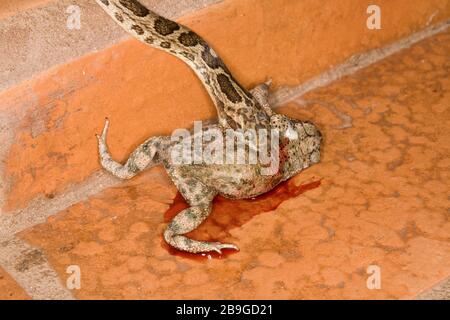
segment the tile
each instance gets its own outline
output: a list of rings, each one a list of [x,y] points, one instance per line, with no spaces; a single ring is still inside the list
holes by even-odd
[[[14,281],[9,275],[6,271],[0,268],[0,300],[27,300],[31,298],[27,295],[24,291],[19,284]]]

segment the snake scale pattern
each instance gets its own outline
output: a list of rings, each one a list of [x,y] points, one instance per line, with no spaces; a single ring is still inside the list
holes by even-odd
[[[220,123],[223,127],[236,129],[241,128],[268,127],[270,119],[269,118],[270,108],[265,108],[245,89],[237,82],[216,52],[199,36],[194,32],[186,27],[160,16],[149,10],[137,1],[131,0],[99,0],[100,3],[108,14],[123,28],[144,43],[173,55],[182,60],[194,70],[204,85],[216,106],[218,112]]]

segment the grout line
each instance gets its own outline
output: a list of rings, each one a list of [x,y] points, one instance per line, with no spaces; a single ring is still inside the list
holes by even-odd
[[[450,25],[450,19],[443,22],[429,27],[384,47],[375,49],[362,53],[351,56],[348,60],[318,76],[313,78],[298,86],[292,87],[282,87],[270,97],[270,105],[275,108],[280,106],[300,97],[308,92],[327,85],[343,77],[354,73],[394,54],[408,48],[417,43],[425,39],[433,36],[446,30]]]
[[[94,173],[82,183],[73,186],[64,192],[52,199],[48,199],[41,197],[36,198],[31,201],[30,205],[23,209],[7,213],[6,212],[0,213],[0,241],[8,239],[12,237],[19,232],[34,226],[45,222],[47,218],[56,214],[76,203],[84,200],[100,191],[118,184],[120,180],[105,172],[98,172]]]
[[[26,292],[32,299],[43,300],[73,300],[74,298],[71,292],[62,284],[56,271],[50,265],[41,250],[31,246],[17,237],[13,237],[0,243],[0,264]]]
[[[450,277],[447,277],[447,278],[435,285],[414,297],[413,299],[420,300],[450,300]]]

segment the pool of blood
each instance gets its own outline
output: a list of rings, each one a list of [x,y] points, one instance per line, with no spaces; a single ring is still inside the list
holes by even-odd
[[[271,191],[253,199],[232,200],[221,196],[214,197],[212,212],[204,222],[195,230],[185,235],[192,239],[206,241],[217,241],[227,243],[235,243],[232,238],[229,231],[234,228],[241,226],[259,214],[275,210],[281,203],[289,199],[296,197],[305,192],[319,187],[322,180],[318,180],[297,186],[292,179],[280,184]],[[162,239],[162,245],[170,254],[199,261],[204,261],[211,258],[222,259],[238,251],[233,250],[222,250],[222,255],[215,252],[204,254],[194,254],[183,252],[171,247]],[[188,206],[182,195],[178,192],[173,202],[164,215],[165,222],[169,222],[180,212]]]

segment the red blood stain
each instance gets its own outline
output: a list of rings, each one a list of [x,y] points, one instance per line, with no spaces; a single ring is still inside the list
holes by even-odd
[[[228,243],[236,243],[236,239],[232,239],[229,231],[234,228],[241,226],[250,220],[255,216],[265,212],[273,211],[283,202],[289,199],[296,197],[305,192],[319,187],[322,181],[319,180],[297,186],[292,179],[282,183],[269,192],[253,199],[232,200],[221,196],[214,197],[212,212],[205,221],[195,230],[185,235],[192,239],[206,241],[216,241]],[[162,239],[162,245],[170,254],[200,261],[204,261],[209,258],[222,259],[236,252],[235,250],[223,250],[221,255],[217,253],[213,252],[205,254],[193,254],[180,251],[170,246]],[[165,214],[164,217],[165,222],[169,222],[180,212],[188,206],[182,195],[178,192],[172,204]]]

